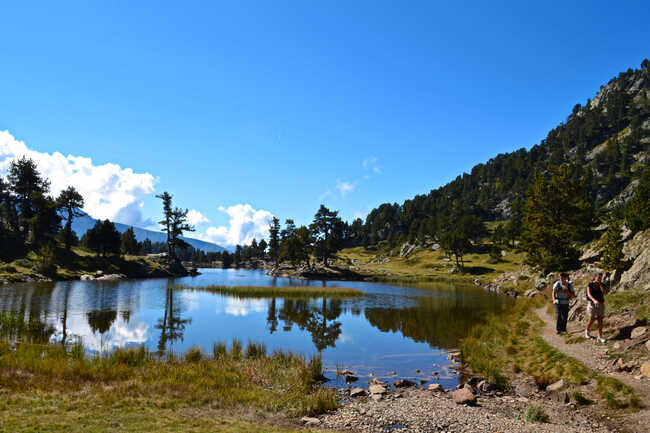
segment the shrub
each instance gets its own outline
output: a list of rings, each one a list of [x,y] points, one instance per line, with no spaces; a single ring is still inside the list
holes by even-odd
[[[192,346],[185,354],[185,360],[189,362],[197,362],[201,361],[204,357],[202,352],[200,348],[195,346]]]
[[[545,423],[549,421],[549,417],[541,406],[532,405],[528,407],[526,413],[526,417],[527,421]]]

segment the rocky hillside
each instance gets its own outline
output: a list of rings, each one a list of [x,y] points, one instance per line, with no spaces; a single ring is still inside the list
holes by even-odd
[[[528,150],[523,148],[510,153],[500,154],[483,164],[478,164],[468,173],[464,173],[448,184],[400,204],[386,203],[371,211],[365,222],[357,221],[350,226],[350,236],[357,245],[375,244],[383,240],[391,240],[392,246],[415,234],[420,237],[430,233],[440,221],[457,208],[486,220],[509,219],[513,200],[523,197],[536,171],[545,171],[549,165],[572,164],[575,177],[585,180],[587,193],[597,209],[617,207],[631,197],[636,187],[642,168],[647,165],[650,151],[650,63],[646,58],[639,69],[629,69],[603,85],[591,100],[576,105],[565,121],[549,132],[546,138]]]

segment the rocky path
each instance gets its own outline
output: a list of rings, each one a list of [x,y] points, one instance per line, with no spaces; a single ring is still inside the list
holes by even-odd
[[[613,371],[612,359],[608,356],[610,343],[600,344],[593,340],[569,344],[565,343],[565,338],[556,334],[555,329],[555,318],[548,314],[545,308],[537,309],[538,316],[543,320],[544,324],[542,335],[546,342],[561,352],[580,361],[589,368],[603,375],[614,377],[634,389],[645,407],[636,412],[625,414],[623,418],[627,429],[637,432],[650,432],[650,384],[649,379],[623,372]],[[584,323],[570,322],[567,328],[569,337],[581,337],[584,333]],[[596,335],[595,330],[591,333]]]
[[[411,388],[397,393],[389,394],[379,401],[368,398],[349,399],[335,412],[321,417],[318,426],[342,431],[367,432],[407,432],[411,433],[444,432],[498,432],[502,433],[531,432],[606,432],[612,431],[587,414],[572,409],[566,405],[553,402],[535,402],[526,398],[505,395],[501,396],[479,397],[475,406],[457,405],[450,397],[450,392],[435,393],[425,389]],[[549,423],[530,422],[525,419],[526,411],[531,404],[541,404],[549,417]]]

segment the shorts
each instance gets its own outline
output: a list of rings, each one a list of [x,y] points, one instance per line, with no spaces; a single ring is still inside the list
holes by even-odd
[[[605,307],[604,303],[599,303],[597,307],[593,302],[588,302],[587,312],[591,318],[596,318],[596,319],[604,317]]]

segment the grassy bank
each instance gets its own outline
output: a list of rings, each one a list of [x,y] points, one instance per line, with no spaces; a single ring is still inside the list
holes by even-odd
[[[132,277],[161,276],[169,275],[168,271],[160,264],[147,259],[141,256],[130,256],[130,255],[99,257],[94,253],[78,247],[73,247],[70,253],[66,253],[63,248],[59,246],[54,251],[55,262],[53,268],[45,271],[44,258],[36,251],[29,251],[24,257],[8,262],[0,262],[0,281],[17,282],[28,280],[52,279],[61,280],[78,279],[81,275],[95,272],[100,270],[107,274],[122,274]]]
[[[469,254],[464,257],[464,270],[460,274],[455,268],[455,261],[446,256],[440,249],[434,250],[430,247],[422,247],[406,257],[399,257],[399,248],[388,250],[369,247],[357,247],[345,249],[336,254],[338,258],[335,264],[342,266],[349,266],[357,272],[365,276],[371,276],[382,280],[410,282],[425,281],[441,281],[450,279],[459,280],[471,280],[478,278],[487,280],[495,277],[503,273],[517,270],[523,262],[523,254],[512,250],[506,250],[505,255],[499,261],[495,261],[486,253],[477,252]]]
[[[296,416],[315,414],[336,408],[336,400],[332,390],[323,388],[317,382],[322,370],[320,358],[305,359],[292,353],[278,352],[268,354],[263,344],[249,343],[245,346],[236,339],[229,345],[222,343],[215,344],[210,355],[195,347],[182,355],[169,353],[159,357],[142,347],[131,349],[119,349],[109,354],[89,355],[80,344],[67,347],[40,341],[45,334],[37,324],[27,324],[15,329],[7,329],[17,322],[12,317],[1,317],[0,322],[0,387],[3,397],[0,401],[0,423],[3,431],[225,431],[294,431],[290,428]],[[253,427],[250,422],[279,425],[275,430],[266,426]]]
[[[490,316],[486,323],[475,327],[464,341],[461,347],[462,359],[472,370],[484,376],[490,381],[502,386],[509,385],[511,378],[522,372],[532,377],[539,388],[543,389],[548,385],[562,379],[568,384],[587,393],[596,393],[608,407],[617,409],[639,407],[640,401],[632,389],[614,378],[601,376],[577,360],[565,355],[546,343],[539,334],[544,322],[535,314],[535,309],[544,305],[544,301],[540,299],[519,299],[503,316]]]
[[[286,298],[315,298],[319,297],[340,298],[359,297],[363,295],[362,291],[350,288],[334,287],[319,287],[303,286],[299,287],[289,286],[282,287],[260,286],[227,286],[215,285],[194,287],[181,285],[175,287],[182,290],[205,291],[227,295],[232,295],[240,297],[253,298],[283,297]]]

